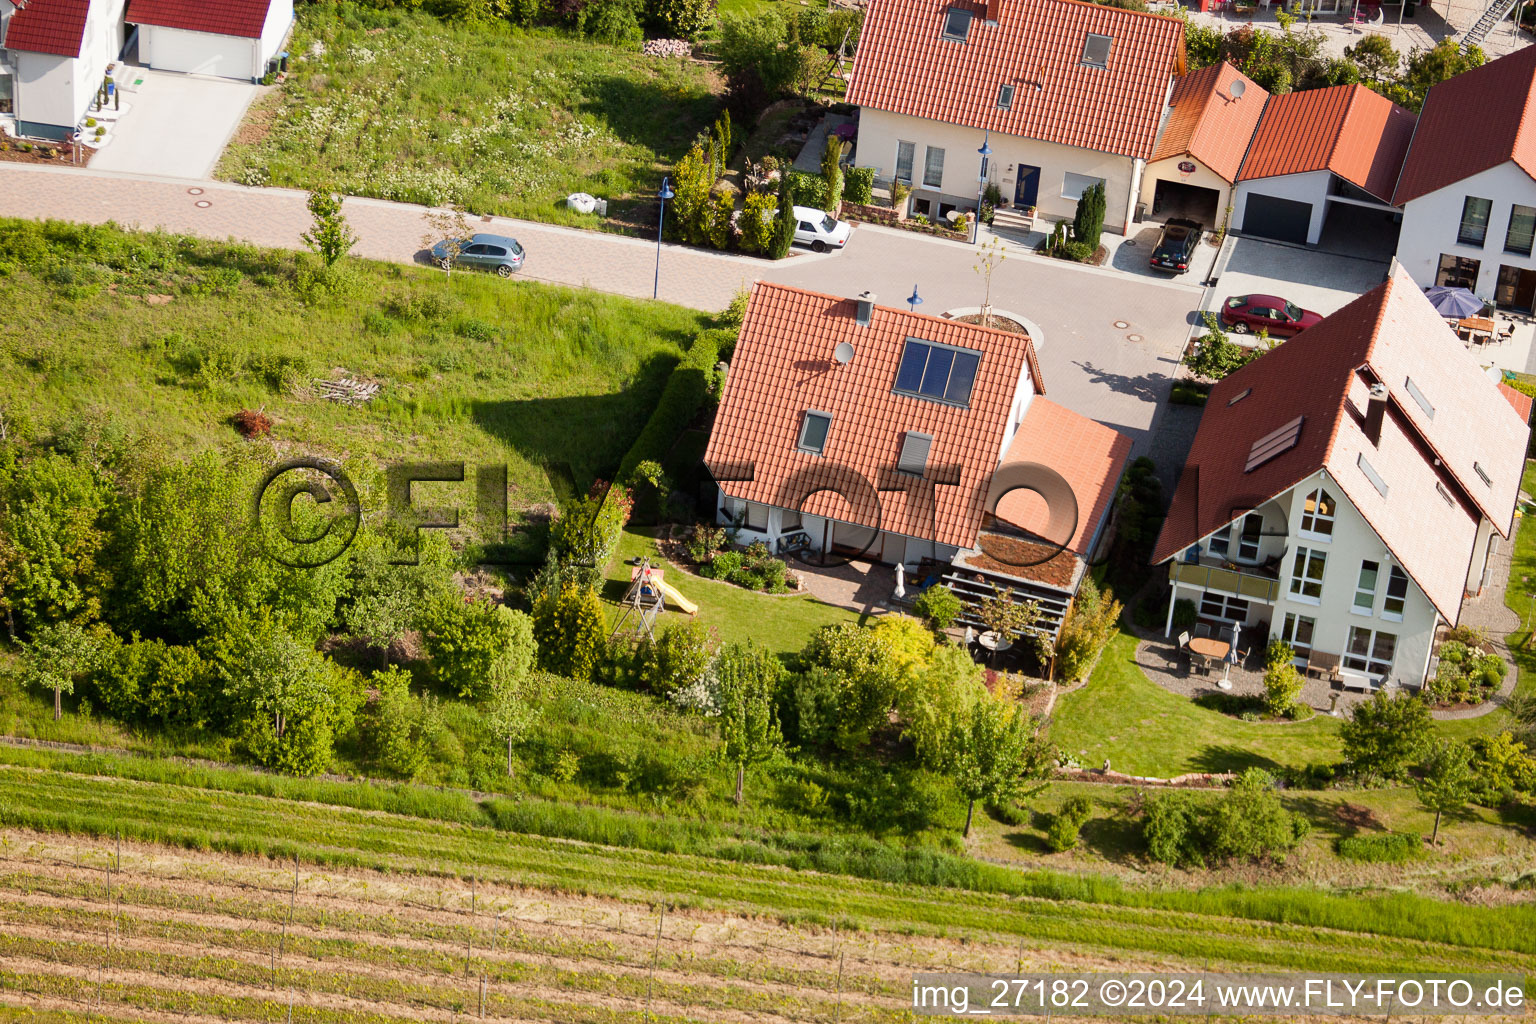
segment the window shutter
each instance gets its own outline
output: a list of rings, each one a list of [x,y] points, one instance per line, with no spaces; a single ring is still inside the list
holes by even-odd
[[[902,472],[921,475],[925,472],[929,453],[933,439],[931,435],[909,431],[905,433],[898,461],[898,469]]]

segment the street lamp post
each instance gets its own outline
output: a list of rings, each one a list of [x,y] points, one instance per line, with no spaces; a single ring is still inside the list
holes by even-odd
[[[659,296],[659,268],[665,212],[665,202],[674,197],[675,193],[669,188],[669,177],[664,177],[658,196],[660,203],[660,210],[658,222],[657,248],[655,278],[653,285],[653,300]]]
[[[979,241],[979,229],[981,209],[987,181],[988,161],[991,151],[989,144],[989,130],[986,131],[983,144],[977,151],[981,157],[978,190],[978,201],[974,219],[973,237],[972,239],[973,245]]]
[[[922,304],[924,301],[919,294],[917,285],[915,283],[912,295],[907,298],[909,305],[910,311],[915,312],[917,306]]]

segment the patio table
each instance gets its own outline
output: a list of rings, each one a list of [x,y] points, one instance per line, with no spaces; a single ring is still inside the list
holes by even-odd
[[[1346,689],[1359,689],[1368,694],[1373,688],[1371,678],[1368,674],[1354,669],[1340,668],[1339,675],[1342,685]]]
[[[1218,662],[1225,658],[1230,650],[1231,644],[1227,641],[1211,637],[1197,637],[1188,642],[1190,650],[1207,658],[1212,661]]]
[[[1460,319],[1457,325],[1459,333],[1464,332],[1469,335],[1485,334],[1491,336],[1496,328],[1495,322],[1491,317],[1468,317]]]

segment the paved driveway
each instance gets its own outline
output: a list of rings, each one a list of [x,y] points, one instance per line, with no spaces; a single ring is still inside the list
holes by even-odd
[[[194,179],[207,179],[260,87],[227,79],[144,70],[143,83],[136,92],[123,94],[128,107],[118,122],[111,141],[95,155],[90,166],[96,171],[125,172]]]
[[[1212,291],[1210,302],[1213,309],[1226,297],[1256,292],[1277,295],[1323,315],[1328,315],[1383,281],[1388,268],[1388,263],[1267,242],[1247,237],[1233,239],[1231,257]]]
[[[1075,267],[1014,249],[994,273],[991,299],[995,308],[1021,314],[1044,332],[1039,353],[1047,396],[1077,412],[1126,432],[1135,440],[1135,454],[1161,454],[1153,443],[1155,420],[1164,403],[1201,294],[1197,288],[1127,275],[1106,269]],[[938,240],[899,230],[861,224],[842,254],[763,267],[761,278],[850,297],[871,289],[881,304],[900,306],[917,284],[924,313],[938,314],[950,309],[979,306],[983,302],[984,280],[973,269],[976,249],[963,243]]]

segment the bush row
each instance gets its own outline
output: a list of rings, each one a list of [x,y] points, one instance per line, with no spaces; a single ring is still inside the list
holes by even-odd
[[[733,340],[728,329],[701,332],[672,372],[648,421],[620,464],[617,479],[621,482],[630,481],[640,463],[648,461],[663,463],[679,436],[701,409],[709,395],[715,366],[719,360],[722,347]]]

